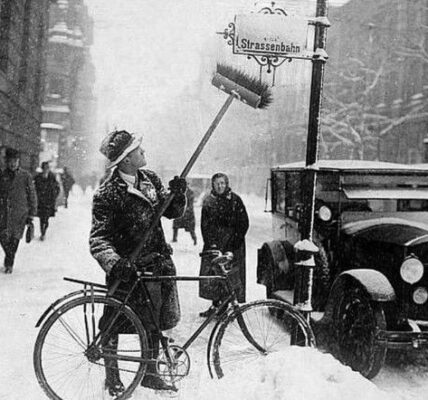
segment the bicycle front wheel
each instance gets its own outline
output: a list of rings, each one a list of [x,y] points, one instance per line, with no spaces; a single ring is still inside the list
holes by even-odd
[[[245,368],[248,363],[272,353],[282,351],[292,344],[303,346],[315,346],[315,336],[310,326],[302,315],[292,305],[276,300],[262,300],[247,304],[232,312],[218,327],[213,343],[210,371],[214,371],[218,378],[234,373],[240,369]]]
[[[133,311],[115,299],[98,296],[76,298],[65,304],[53,313],[42,326],[36,340],[33,357],[35,373],[39,383],[49,398],[55,400],[88,400],[105,398],[106,394],[114,399],[124,399],[130,396],[144,375],[147,363],[141,361],[148,353],[147,335],[141,321]],[[112,394],[109,388],[122,386]]]

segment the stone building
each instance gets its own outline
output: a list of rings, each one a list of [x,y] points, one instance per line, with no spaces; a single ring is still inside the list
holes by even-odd
[[[95,80],[95,74],[89,51],[93,38],[93,22],[89,15],[83,0],[59,0],[51,7],[48,45],[46,91],[43,105],[42,142],[42,150],[40,156],[40,161],[50,160],[54,167],[61,168],[66,165],[78,178],[87,169],[89,141],[95,126],[95,99],[93,93],[93,87]]]
[[[43,95],[45,72],[45,54],[47,38],[49,15],[49,6],[54,2],[50,0],[0,0],[0,144],[15,148],[21,151],[21,166],[34,171],[38,163],[40,144],[40,125],[42,121],[41,104],[43,100]]]

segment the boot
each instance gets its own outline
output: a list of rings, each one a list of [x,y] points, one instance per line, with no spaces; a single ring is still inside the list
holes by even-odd
[[[149,362],[147,366],[146,372],[141,382],[141,386],[155,390],[172,391],[177,392],[178,390],[174,385],[170,385],[165,382],[158,374],[156,370],[155,360],[152,360],[152,362]]]
[[[105,359],[105,370],[106,372],[105,387],[110,395],[114,397],[121,395],[125,390],[124,386],[120,379],[120,377],[117,360],[113,359]],[[113,338],[115,339],[110,339],[104,351],[106,352],[116,353],[117,349],[117,338]]]

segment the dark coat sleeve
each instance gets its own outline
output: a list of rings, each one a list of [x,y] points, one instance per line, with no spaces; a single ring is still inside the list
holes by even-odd
[[[173,219],[178,218],[182,216],[185,210],[186,206],[186,197],[184,193],[180,195],[175,195],[172,201],[164,213],[163,216],[169,219]],[[165,202],[169,195],[169,193],[164,187],[159,177],[152,171],[147,170],[143,172],[145,172],[154,186],[156,190],[159,197],[160,203],[158,204],[162,205]]]
[[[234,202],[235,202],[234,207],[234,221],[235,233],[233,243],[232,245],[235,249],[240,247],[240,245],[244,242],[245,236],[248,230],[249,226],[249,220],[247,212],[241,198],[237,195],[235,195]]]
[[[31,175],[32,174],[27,174],[26,190],[27,200],[29,212],[28,211],[29,216],[33,216],[37,215],[37,198],[36,191],[33,179]]]
[[[116,205],[115,198],[106,191],[98,192],[94,195],[92,213],[92,224],[89,241],[90,249],[91,254],[98,262],[103,269],[108,273],[110,272],[114,264],[121,258],[113,244],[113,235],[115,231],[114,221],[113,217],[114,213],[112,211]]]
[[[216,219],[213,207],[209,206],[208,202],[204,202],[202,207],[201,218],[201,231],[204,243],[204,247],[207,249],[214,245],[217,245],[217,233],[218,231]]]
[[[60,192],[60,187],[59,183],[54,175],[53,174],[53,179],[52,183],[54,195],[55,200],[57,198]]]

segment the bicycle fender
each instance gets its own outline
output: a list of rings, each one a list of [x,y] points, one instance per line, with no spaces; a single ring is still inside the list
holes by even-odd
[[[43,313],[37,322],[35,326],[36,328],[40,327],[40,326],[44,320],[54,312],[58,306],[62,305],[62,303],[69,299],[73,297],[76,297],[80,295],[83,295],[88,290],[80,289],[82,290],[72,292],[58,299],[49,306]],[[95,288],[94,293],[104,293],[106,292],[100,289],[96,289]]]
[[[210,351],[212,343],[215,339],[218,329],[221,325],[228,317],[233,311],[233,307],[232,309],[227,308],[221,316],[217,321],[212,330],[208,341],[207,348],[207,362],[209,373],[211,378],[214,378],[214,376],[211,369],[210,358]]]

